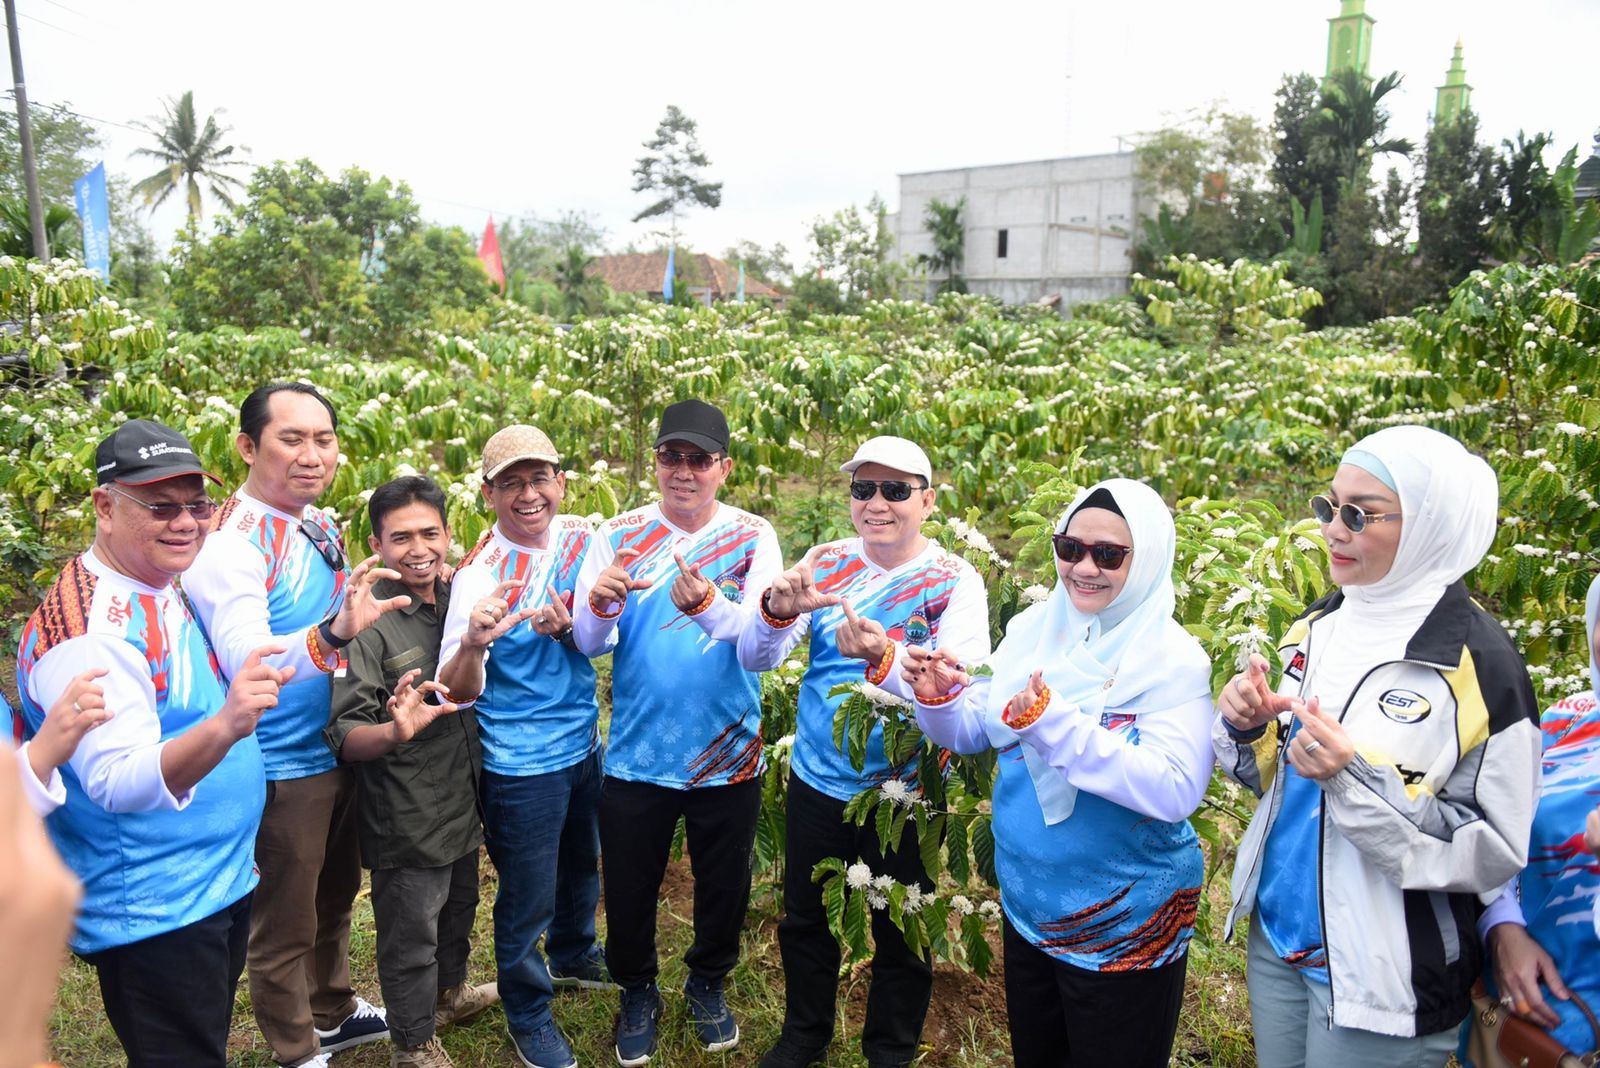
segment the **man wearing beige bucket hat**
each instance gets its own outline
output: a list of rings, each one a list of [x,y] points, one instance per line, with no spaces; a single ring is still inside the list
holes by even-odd
[[[483,447],[483,496],[497,520],[456,571],[441,647],[439,678],[456,704],[475,702],[483,753],[482,795],[488,849],[501,877],[493,912],[498,986],[517,1056],[528,1068],[570,1068],[577,1061],[551,1014],[552,974],[588,976],[597,984],[606,978],[594,931],[598,898],[598,812],[602,770],[594,669],[573,644],[570,605],[592,533],[585,519],[560,514],[567,484],[560,457],[549,437],[535,426],[513,425],[496,432]]]

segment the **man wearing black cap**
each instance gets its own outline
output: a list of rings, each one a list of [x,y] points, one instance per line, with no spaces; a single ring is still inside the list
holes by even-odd
[[[215,504],[206,494],[206,473],[184,436],[158,423],[135,419],[122,425],[97,449],[96,537],[92,548],[68,563],[23,631],[17,678],[28,734],[87,665],[107,668],[99,684],[112,718],[85,736],[62,772],[67,802],[49,820],[56,846],[84,883],[85,898],[71,946],[97,970],[106,1013],[133,1066],[224,1066],[236,984],[244,966],[251,896],[258,879],[251,858],[267,785],[255,724],[294,672],[261,663],[281,646],[256,648],[226,684],[204,633],[173,581],[199,554]]]
[[[749,899],[753,845],[763,769],[759,675],[739,666],[735,644],[759,594],[783,568],[778,540],[768,521],[716,500],[732,468],[727,421],[720,409],[696,399],[670,405],[663,414],[655,454],[661,501],[620,515],[600,526],[579,577],[573,627],[578,649],[593,657],[614,649],[613,707],[600,814],[608,962],[612,978],[623,987],[615,1056],[623,1066],[645,1065],[654,1051],[659,1007],[655,923],[659,892],[677,819],[684,816],[693,863],[695,939],[685,958],[690,973],[684,993],[701,1046],[711,1052],[735,1046],[740,1031],[724,997],[723,982],[738,958],[739,936]]]

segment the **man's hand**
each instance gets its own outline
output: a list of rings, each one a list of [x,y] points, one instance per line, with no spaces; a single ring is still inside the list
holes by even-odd
[[[611,565],[604,569],[591,588],[589,596],[594,606],[607,615],[611,614],[612,606],[620,607],[625,604],[629,594],[634,591],[651,587],[654,580],[633,578],[629,566],[641,555],[640,550],[626,547],[618,552]]]
[[[246,659],[241,670],[231,681],[224,704],[216,716],[232,740],[236,741],[254,733],[262,713],[278,704],[280,688],[295,674],[295,667],[275,668],[262,662],[264,658],[286,652],[285,646],[267,645],[253,650]]]
[[[942,649],[928,651],[916,646],[908,645],[903,647],[901,676],[918,698],[924,702],[945,696],[955,689],[970,684],[971,678],[961,667],[952,653]]]
[[[767,595],[767,611],[777,619],[791,619],[818,609],[840,604],[840,596],[818,592],[814,580],[814,567],[825,546],[812,547],[795,567],[782,573],[773,582]]]
[[[1355,756],[1353,744],[1336,717],[1321,710],[1319,698],[1314,697],[1305,703],[1295,701],[1295,712],[1300,725],[1288,747],[1287,754],[1289,762],[1302,776],[1319,781],[1329,779],[1345,768]]]
[[[356,567],[348,584],[345,598],[338,612],[329,625],[334,637],[349,641],[387,612],[406,607],[412,602],[407,594],[379,600],[373,596],[373,587],[378,580],[385,578],[399,581],[401,577],[397,571],[381,566],[381,557],[373,555]]]
[[[1509,999],[1507,1007],[1547,1028],[1556,1028],[1561,1020],[1547,1004],[1540,990],[1541,978],[1554,996],[1562,1000],[1569,1000],[1570,995],[1549,953],[1520,925],[1513,923],[1500,923],[1491,928],[1488,935],[1497,985],[1503,997]]]
[[[1252,653],[1246,670],[1233,676],[1224,687],[1218,699],[1218,707],[1226,722],[1238,731],[1254,730],[1280,714],[1293,708],[1294,699],[1274,693],[1268,684],[1266,675],[1268,664],[1264,657]]]
[[[445,699],[432,705],[426,701],[426,694],[430,692],[447,699],[448,692],[444,686],[432,680],[422,682],[418,687],[413,685],[421,669],[413,669],[402,677],[393,696],[387,701],[387,709],[393,724],[394,740],[398,745],[409,741],[442,715],[457,712],[459,707]]]
[[[547,584],[547,604],[534,608],[532,617],[532,627],[539,634],[554,638],[558,638],[572,627],[572,617],[556,587],[552,584]]]
[[[840,603],[846,619],[835,630],[835,640],[841,655],[850,658],[864,660],[873,665],[878,664],[886,654],[890,641],[884,628],[876,621],[859,617],[847,599],[840,598]]]
[[[114,713],[105,706],[104,691],[94,680],[109,674],[106,668],[94,668],[76,677],[51,707],[39,729],[29,744],[27,754],[30,766],[41,783],[48,785],[54,770],[69,762],[85,733],[112,718]]]
[[[469,615],[467,629],[460,642],[463,648],[480,650],[485,649],[496,640],[524,621],[533,617],[541,609],[536,605],[511,613],[510,608],[521,596],[522,584],[515,581],[507,581],[499,584],[490,595],[478,601]]]
[[[675,553],[674,556],[679,572],[669,592],[674,605],[682,612],[687,613],[697,608],[704,602],[711,587],[710,582],[704,578],[697,566],[689,565],[681,553]]]

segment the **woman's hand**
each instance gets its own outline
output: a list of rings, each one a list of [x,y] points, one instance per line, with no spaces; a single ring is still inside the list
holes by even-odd
[[[1539,990],[1541,979],[1555,997],[1568,1001],[1569,993],[1550,955],[1522,926],[1512,923],[1502,923],[1491,928],[1488,935],[1497,985],[1502,995],[1502,1001],[1516,1012],[1547,1028],[1557,1027],[1561,1020],[1548,1006]]]
[[[1289,762],[1300,775],[1318,781],[1329,779],[1348,766],[1354,756],[1353,743],[1336,718],[1322,711],[1319,698],[1314,697],[1306,702],[1293,701],[1294,711],[1301,725],[1288,746],[1287,755]]]
[[[1233,676],[1225,686],[1218,698],[1218,708],[1226,722],[1236,730],[1242,732],[1254,730],[1293,706],[1293,699],[1273,693],[1266,676],[1268,664],[1264,657],[1252,653],[1246,670]]]
[[[969,685],[970,677],[960,666],[953,654],[941,649],[929,651],[915,645],[905,645],[903,649],[901,675],[906,684],[911,687],[918,699],[925,702],[945,696],[955,689]]]

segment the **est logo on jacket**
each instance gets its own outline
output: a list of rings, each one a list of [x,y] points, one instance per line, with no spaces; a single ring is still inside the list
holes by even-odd
[[[1378,698],[1378,707],[1384,716],[1395,722],[1403,724],[1412,724],[1420,722],[1430,714],[1433,705],[1424,697],[1412,689],[1392,688],[1382,692]]]

